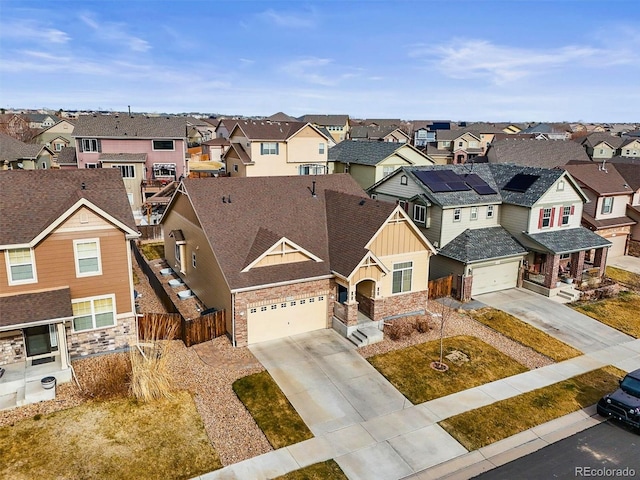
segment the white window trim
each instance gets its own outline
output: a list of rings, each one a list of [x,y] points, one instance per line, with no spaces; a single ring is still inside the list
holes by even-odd
[[[416,222],[421,224],[425,224],[426,222],[426,206],[417,204],[414,204],[413,219]],[[421,212],[421,215],[418,216],[418,212]],[[421,219],[420,220],[420,216],[423,218]]]
[[[83,138],[82,141],[82,152],[85,153],[99,153],[98,139],[96,138]],[[95,142],[95,150],[91,148],[87,149],[86,150],[85,145],[92,146],[92,142]],[[86,144],[84,143],[87,142]]]
[[[413,281],[413,261],[402,262],[394,263],[392,267],[391,290],[391,295],[397,295],[404,294],[412,292],[414,282]],[[404,290],[404,281],[401,281],[401,290],[398,292],[393,292],[393,275],[396,271],[403,272],[407,270],[411,271],[410,285],[408,290]],[[396,269],[396,266],[406,263],[410,263],[410,267]]]
[[[101,255],[100,240],[99,238],[88,238],[86,239],[77,239],[73,240],[74,262],[75,263],[76,277],[80,278],[85,277],[97,276],[102,275]],[[97,272],[91,272],[81,273],[79,266],[79,260],[77,248],[78,245],[84,243],[92,243],[92,241],[96,243],[98,270]]]
[[[474,221],[478,220],[478,207],[471,207],[470,210],[470,220],[472,221]]]
[[[604,197],[602,203],[601,214],[606,215],[611,214],[613,210],[613,197]],[[610,201],[610,203],[607,209],[607,202]]]
[[[487,207],[486,218],[490,219],[494,218],[495,211],[494,210],[495,207],[492,205],[488,205]]]
[[[460,222],[461,220],[461,208],[455,208],[453,211],[453,221],[456,222]],[[456,217],[457,215],[457,219]]]
[[[13,250],[21,250],[21,247],[16,249],[9,249],[5,251],[5,258],[7,273],[7,278],[9,286],[17,285],[21,285],[34,283],[38,283],[35,259],[33,248],[29,248],[31,258],[31,262],[33,274],[33,279],[17,280],[14,281],[12,278],[11,265],[9,258],[9,252]]]
[[[408,177],[406,175],[402,175],[400,178],[400,184],[403,185],[407,185],[408,183]]]
[[[175,151],[175,140],[171,139],[153,139],[155,140],[151,140],[152,146],[152,151],[167,151],[167,152],[171,151]],[[173,146],[171,149],[156,149],[154,144],[156,141],[159,142],[165,142],[171,141]]]
[[[563,206],[562,209],[560,223],[561,226],[566,226],[570,224],[571,220],[571,206]],[[564,221],[565,217],[567,219],[566,224]],[[568,214],[567,212],[565,216],[565,213],[568,209]]]
[[[80,330],[75,330],[75,325],[72,319],[71,324],[72,333],[82,333],[105,329],[109,328],[113,328],[117,326],[117,308],[115,294],[108,294],[99,296],[79,298],[77,299],[72,299],[72,306],[74,303],[91,302],[92,318],[93,328]],[[113,310],[113,318],[114,322],[113,325],[98,327],[95,326],[95,311],[94,302],[97,300],[101,300],[107,298],[111,298],[112,302]]]
[[[135,165],[131,164],[120,164],[116,165],[112,165],[112,168],[118,168],[120,172],[123,179],[135,179],[136,177]],[[123,173],[123,168],[127,170],[129,170],[134,174],[131,176],[124,176]]]
[[[550,228],[553,215],[553,211],[552,208],[543,208],[543,213],[542,217],[541,228]],[[549,217],[545,216],[547,211],[549,212]],[[545,225],[545,220],[547,220],[547,225]]]

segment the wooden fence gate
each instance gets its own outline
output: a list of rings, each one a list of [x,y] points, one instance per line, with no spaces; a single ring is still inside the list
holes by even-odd
[[[453,274],[448,276],[439,278],[428,282],[428,298],[431,299],[446,297],[451,295],[453,283]]]

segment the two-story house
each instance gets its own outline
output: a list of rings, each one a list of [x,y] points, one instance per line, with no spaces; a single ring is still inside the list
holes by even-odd
[[[38,144],[46,146],[55,153],[53,154],[57,157],[64,147],[75,146],[72,136],[74,125],[71,121],[65,119],[59,121],[55,124],[46,128],[34,137],[33,142]]]
[[[626,254],[632,226],[637,223],[626,215],[627,208],[632,202],[634,192],[625,179],[617,170],[617,165],[606,163],[582,163],[563,166],[578,182],[590,201],[584,207],[582,215],[582,224],[586,227],[610,241],[612,245],[608,252],[609,257],[622,256]]]
[[[543,168],[553,168],[564,165],[572,161],[592,161],[584,149],[578,142],[563,140],[540,140],[533,138],[525,138],[520,134],[492,142],[487,151],[486,156],[489,163],[506,163],[524,166],[533,166]]]
[[[22,142],[7,134],[0,132],[0,169],[7,170],[13,169],[20,170],[48,169],[54,167],[54,152],[47,146]]]
[[[631,227],[628,243],[628,247],[635,245],[634,252],[640,252],[640,166],[636,164],[620,163],[616,163],[613,167],[623,178],[626,185],[630,188],[632,194],[629,202],[626,206],[625,216],[636,222]],[[606,164],[605,168],[611,167],[611,164]]]
[[[400,144],[392,142],[346,140],[329,149],[328,160],[332,166],[330,170],[336,173],[348,173],[355,178],[362,188],[366,189],[402,166],[423,165],[430,165],[434,163],[428,156],[408,143]]]
[[[333,115],[311,114],[300,116],[298,120],[305,123],[309,123],[318,128],[326,128],[333,138],[334,142],[338,143],[349,138],[350,130],[349,115]]]
[[[110,351],[125,347],[136,339],[136,319],[131,261],[130,240],[139,237],[119,172],[112,170],[69,170],[0,171],[0,255],[3,265],[0,269],[0,365],[6,371],[0,379],[0,405],[13,406],[43,399],[39,382],[43,376],[54,375],[61,382],[71,380],[70,359],[86,355]]]
[[[312,124],[300,122],[274,122],[267,120],[238,120],[229,136],[230,147],[223,155],[223,161],[226,165],[226,171],[233,177],[275,176],[288,175],[318,175],[327,173],[327,138]]]
[[[464,300],[478,294],[510,288],[520,285],[550,296],[558,294],[561,280],[581,281],[585,271],[598,278],[603,277],[607,251],[611,243],[580,225],[583,204],[588,198],[568,173],[558,169],[545,169],[512,165],[467,164],[426,167],[404,167],[369,189],[371,195],[384,200],[395,200],[407,210],[426,237],[438,248],[438,255],[432,259],[431,279],[453,274],[457,277],[456,294]]]
[[[403,210],[395,204],[371,200],[348,174],[316,176],[282,176],[183,180],[162,217],[166,260],[206,307],[227,311],[227,331],[235,346],[241,346],[309,331],[333,327],[345,336],[350,336],[365,323],[381,330],[384,322],[399,316],[426,311],[429,261],[434,250]]]
[[[113,168],[119,170],[124,181],[132,210],[139,218],[143,203],[147,198],[161,190],[167,184],[188,174],[186,156],[186,121],[184,117],[149,117],[141,115],[116,115],[82,115],[78,117],[73,134],[77,155],[78,168]]]
[[[621,137],[615,136],[608,133],[591,133],[580,142],[585,149],[588,155],[595,161],[600,161],[610,159],[618,154],[620,148],[624,141]]]

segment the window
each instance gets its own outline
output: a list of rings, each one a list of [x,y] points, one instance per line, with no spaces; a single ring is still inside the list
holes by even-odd
[[[563,206],[561,225],[568,225],[571,213],[571,207],[569,206],[570,207],[565,206],[564,208]]]
[[[442,146],[445,147],[450,147],[451,143],[450,141],[444,141],[443,143],[442,141]]]
[[[287,306],[287,304],[286,303],[282,303],[280,306],[282,307],[280,308],[286,308]]]
[[[251,308],[250,311],[250,313],[256,313],[257,311],[257,309],[255,308]]]
[[[192,252],[192,266],[195,270],[197,264],[196,257],[196,253],[194,252]]]
[[[477,220],[478,218],[478,207],[471,207],[470,212],[470,219],[473,220]]]
[[[561,260],[565,260],[570,258],[570,254],[568,253],[562,253],[564,254],[560,254],[559,259]]]
[[[116,168],[119,169],[121,174],[122,178],[135,178],[135,169],[134,165],[113,165],[112,168]]]
[[[72,300],[73,322],[73,331],[75,332],[102,328],[115,325],[114,295],[102,297],[97,297],[92,299]]]
[[[134,204],[134,197],[133,193],[127,193],[127,196],[129,204],[132,205]]]
[[[300,303],[301,305],[306,303],[306,301],[307,300],[303,299],[299,301],[301,302]]]
[[[463,147],[464,143],[463,145],[463,141],[459,141],[458,143],[458,147]]]
[[[153,150],[164,150],[173,151],[174,149],[174,141],[172,140],[153,140],[152,142]]]
[[[267,311],[267,307],[266,306],[262,306],[261,309],[262,312]]]
[[[398,203],[398,205],[404,209],[406,212],[407,208],[407,202],[403,200],[399,200]]]
[[[487,208],[486,218],[490,219],[494,217],[494,206],[492,205],[488,205]]]
[[[296,301],[291,301],[290,304],[292,306],[296,306]]]
[[[412,271],[412,262],[404,262],[402,263],[394,264],[393,270],[392,293],[400,293],[407,292],[411,290]]]
[[[383,176],[385,177],[392,173],[394,171],[395,167],[393,166],[383,166]]]
[[[469,147],[472,148],[478,148],[478,142],[476,141],[470,141],[469,143]]]
[[[85,163],[85,168],[88,168],[93,169],[98,168],[96,163],[87,163],[86,165]]]
[[[402,175],[400,179],[400,184],[403,185],[407,185],[408,183],[408,179],[406,175]]]
[[[32,283],[37,281],[36,277],[35,266],[33,255],[33,251],[29,248],[21,248],[19,249],[7,250],[6,255],[8,274],[9,272],[9,284],[13,284]]]
[[[82,139],[82,151],[85,152],[98,152],[100,151],[99,147],[99,143],[97,139]]]
[[[455,208],[457,209],[454,209],[453,217],[453,221],[455,222],[459,222],[461,219],[461,209],[459,208]]]
[[[271,310],[273,310],[277,309],[277,305],[275,304],[274,304],[270,306]]]
[[[153,174],[154,178],[163,177],[173,177],[175,180],[176,172],[176,166],[175,162],[170,164],[153,164]]]
[[[426,215],[426,207],[422,205],[416,205],[418,204],[414,205],[413,216],[413,220],[418,223],[424,224],[425,223]]]
[[[325,173],[325,166],[317,164],[309,164],[305,165],[299,165],[299,175],[321,175]]]
[[[238,172],[239,171],[238,166],[238,164],[234,164],[233,166],[233,170],[234,172]]]
[[[318,144],[318,152],[321,156],[322,155],[325,153],[325,143],[322,142]]]
[[[60,152],[62,150],[63,144],[59,143],[55,143],[54,146],[54,148],[56,152]]]
[[[181,264],[181,257],[180,246],[177,242],[174,247],[176,263]]]
[[[563,191],[564,189],[565,184],[563,180],[560,180],[557,185],[557,190],[559,191]]]
[[[604,149],[601,148],[599,151],[599,154],[602,154],[600,155],[604,154]]]
[[[552,208],[545,208],[543,210],[541,226],[542,228],[546,228],[550,226],[552,212]]]
[[[315,301],[315,297],[313,297],[309,299],[309,303],[314,303]]]
[[[101,267],[99,241],[98,239],[92,239],[88,240],[73,240],[76,268],[76,276],[80,277],[98,275],[102,274]]]
[[[605,197],[603,200],[601,212],[603,214],[609,214],[612,212],[613,202],[613,197]]]
[[[278,143],[274,142],[268,142],[264,143],[261,143],[261,155],[278,155],[279,151],[279,147]]]

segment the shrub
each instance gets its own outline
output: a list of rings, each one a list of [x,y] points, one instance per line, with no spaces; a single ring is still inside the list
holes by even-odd
[[[127,353],[114,353],[81,360],[82,361],[74,362],[74,369],[81,387],[85,395],[90,398],[99,398],[103,399],[128,396],[128,387],[131,376],[131,365]]]
[[[419,333],[426,333],[431,330],[431,327],[429,321],[426,317],[419,317],[416,321],[416,328]]]
[[[384,330],[391,340],[399,340],[405,337],[410,336],[415,329],[415,319],[396,319],[392,323],[385,325]]]
[[[130,392],[137,400],[148,401],[163,398],[172,398],[171,377],[167,364],[168,353],[170,346],[169,342],[156,340],[139,349],[134,347],[130,351],[130,359],[132,371],[130,386]]]

